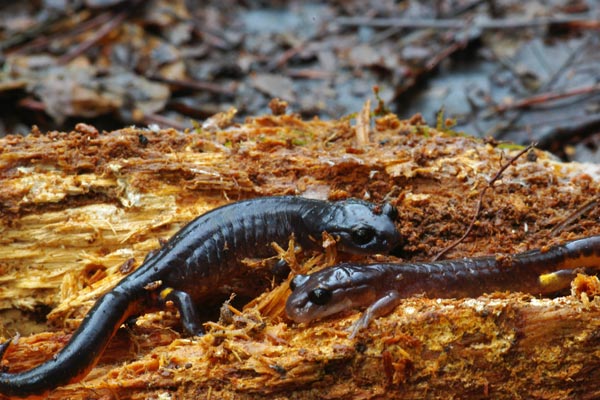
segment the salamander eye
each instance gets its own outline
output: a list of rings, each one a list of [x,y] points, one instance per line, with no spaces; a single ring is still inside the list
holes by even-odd
[[[324,305],[328,303],[331,299],[332,295],[330,291],[326,289],[318,288],[311,291],[308,296],[309,300],[313,303],[317,305]]]
[[[374,237],[376,233],[372,230],[368,228],[358,228],[360,229],[353,230],[351,233],[352,240],[357,244],[362,245],[369,243]]]

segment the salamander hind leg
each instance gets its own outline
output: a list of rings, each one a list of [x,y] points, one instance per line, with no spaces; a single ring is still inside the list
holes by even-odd
[[[358,320],[353,324],[349,338],[352,339],[358,334],[358,332],[367,327],[373,319],[389,314],[400,302],[401,298],[398,292],[394,290],[389,291],[383,296],[377,300],[366,309]]]
[[[196,336],[202,336],[204,333],[201,320],[199,316],[195,305],[191,297],[188,293],[170,288],[166,288],[161,291],[160,296],[164,302],[171,301],[173,302],[179,311],[182,325],[184,329],[189,335]]]

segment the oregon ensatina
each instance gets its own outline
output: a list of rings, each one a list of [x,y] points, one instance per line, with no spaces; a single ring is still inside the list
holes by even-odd
[[[534,294],[549,294],[568,287],[576,273],[592,267],[600,267],[600,236],[592,236],[544,249],[530,251],[514,255],[503,255],[433,262],[360,265],[345,263],[307,275],[297,275],[291,282],[292,293],[287,300],[286,313],[295,322],[310,322],[348,309],[367,308],[353,328],[352,337],[361,329],[367,326],[372,319],[389,313],[405,298],[418,295],[434,298],[452,298],[471,297],[494,291],[519,291]]]
[[[316,249],[320,244],[323,231],[327,232],[337,239],[339,250],[354,253],[386,253],[400,244],[400,238],[395,226],[396,210],[389,204],[378,206],[358,200],[330,202],[290,196],[253,199],[230,204],[213,210],[197,218],[183,228],[159,250],[149,256],[137,270],[120,281],[113,290],[101,297],[87,314],[67,345],[50,360],[30,370],[17,373],[0,372],[0,393],[15,396],[24,396],[43,393],[50,389],[82,379],[96,363],[113,335],[125,321],[144,312],[162,307],[166,301],[172,301],[179,310],[183,327],[190,334],[201,334],[201,319],[194,305],[223,294],[255,295],[269,286],[269,272],[254,268],[242,268],[240,262],[247,257],[265,257],[273,255],[272,241],[285,245],[293,234],[300,246]],[[9,340],[0,349],[0,358],[9,346]]]

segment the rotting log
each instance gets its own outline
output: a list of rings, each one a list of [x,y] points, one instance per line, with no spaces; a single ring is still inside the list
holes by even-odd
[[[82,123],[69,133],[34,131],[26,137],[10,136],[0,139],[0,282],[1,336],[21,335],[1,363],[12,371],[26,370],[50,358],[63,345],[95,300],[141,263],[147,253],[193,217],[225,202],[257,196],[294,194],[333,199],[351,196],[395,203],[400,215],[398,227],[404,239],[403,261],[428,260],[460,237],[471,223],[480,191],[515,151],[501,145],[427,127],[418,117],[405,122],[390,114],[376,120],[370,129],[362,120],[360,141],[350,119],[326,122],[284,115],[253,118],[238,126],[225,116],[190,132],[131,128],[101,133]],[[517,293],[491,293],[475,299],[408,299],[390,315],[376,320],[353,341],[346,331],[358,313],[302,326],[289,322],[281,310],[288,292],[286,282],[267,292],[239,313],[226,308],[221,321],[207,324],[208,334],[200,338],[180,338],[176,312],[171,310],[145,315],[133,327],[120,329],[98,365],[82,382],[55,389],[49,398],[101,398],[138,399],[170,394],[172,398],[451,398],[600,398],[600,300],[594,297],[594,280],[582,278],[570,295],[545,300]],[[599,165],[563,164],[545,152],[534,150],[512,162],[486,194],[470,234],[444,257],[451,258],[504,252],[513,253],[598,233],[599,207],[583,207],[599,195]],[[336,253],[299,259],[298,270],[333,263]],[[377,260],[396,260],[378,255]]]

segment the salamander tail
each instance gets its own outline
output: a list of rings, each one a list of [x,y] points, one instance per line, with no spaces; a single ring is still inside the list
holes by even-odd
[[[92,369],[99,359],[110,340],[121,325],[136,309],[137,304],[125,293],[113,290],[102,297],[88,313],[65,347],[58,352],[55,356],[46,362],[29,370],[15,373],[6,372],[6,368],[0,375],[0,394],[17,397],[40,396],[59,386],[79,381]],[[9,340],[0,345],[0,360],[9,347],[12,340]]]

